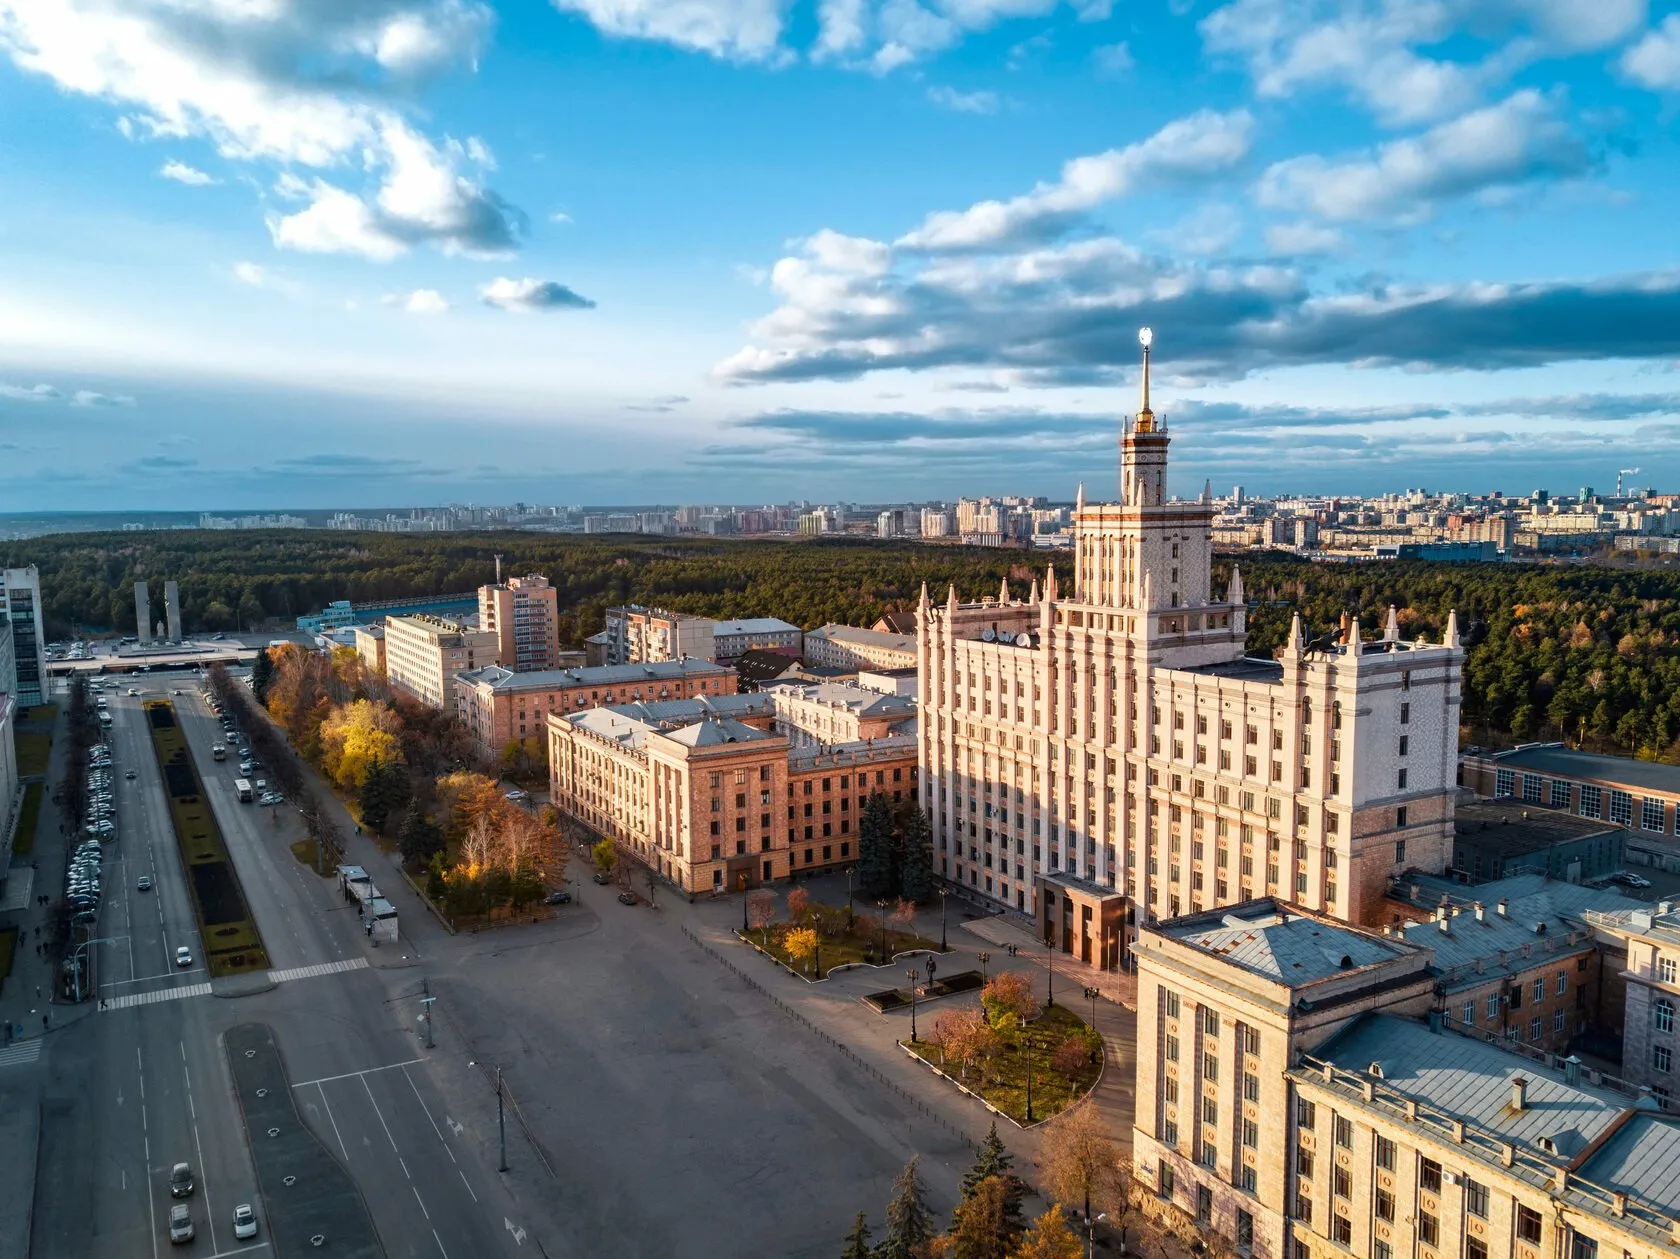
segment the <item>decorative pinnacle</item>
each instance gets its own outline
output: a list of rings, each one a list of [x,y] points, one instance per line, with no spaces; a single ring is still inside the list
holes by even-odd
[[[1141,380],[1141,407],[1137,417],[1137,426],[1139,432],[1153,432],[1153,414],[1150,408],[1150,354],[1153,338],[1152,328],[1144,327],[1139,330],[1138,338],[1142,348],[1143,358]]]

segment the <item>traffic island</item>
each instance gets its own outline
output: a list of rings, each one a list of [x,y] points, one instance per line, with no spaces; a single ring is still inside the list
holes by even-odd
[[[169,799],[171,819],[203,943],[206,964],[213,979],[268,970],[269,962],[258,932],[173,707],[168,700],[152,700],[144,705],[156,755]]]

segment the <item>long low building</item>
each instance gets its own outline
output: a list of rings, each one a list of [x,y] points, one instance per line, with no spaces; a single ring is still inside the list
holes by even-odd
[[[551,713],[548,718],[551,801],[563,812],[626,849],[690,893],[742,889],[855,861],[859,819],[871,793],[880,792],[896,803],[915,798],[916,742],[912,733],[869,740],[796,746],[783,716],[770,717],[775,696],[753,695]]]
[[[705,697],[714,698],[736,694],[739,679],[733,669],[703,660],[687,659],[652,663],[519,672],[498,665],[460,673],[456,680],[457,715],[473,736],[482,754],[496,756],[513,740],[545,737],[545,717],[554,712],[575,712],[587,708]]]
[[[828,624],[804,634],[804,659],[808,665],[842,667],[856,669],[890,669],[915,668],[918,664],[917,638],[912,636],[836,624]]]

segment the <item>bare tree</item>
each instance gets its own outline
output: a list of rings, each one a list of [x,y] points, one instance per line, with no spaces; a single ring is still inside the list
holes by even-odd
[[[1090,1218],[1094,1205],[1105,1208],[1117,1205],[1122,1184],[1116,1147],[1104,1130],[1093,1106],[1085,1105],[1047,1125],[1038,1160],[1043,1182],[1055,1199],[1068,1203],[1083,1202],[1085,1217]]]

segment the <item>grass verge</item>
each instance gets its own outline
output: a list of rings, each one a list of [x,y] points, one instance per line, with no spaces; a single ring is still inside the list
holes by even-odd
[[[33,783],[26,786],[15,838],[14,856],[29,856],[33,851],[45,789],[45,783]]]
[[[15,731],[18,772],[21,777],[45,776],[48,769],[52,739],[50,732],[45,732],[19,729]]]
[[[1085,1095],[1096,1083],[1102,1071],[1101,1040],[1093,1036],[1095,1057],[1087,1056],[1077,1071],[1069,1075],[1057,1069],[1052,1060],[1058,1047],[1071,1037],[1086,1038],[1087,1024],[1076,1013],[1062,1006],[1051,1006],[1005,1041],[999,1050],[983,1063],[970,1063],[965,1080],[957,1063],[945,1061],[946,1056],[938,1044],[924,1040],[906,1041],[906,1048],[930,1064],[939,1068],[999,1111],[1020,1123],[1029,1122],[1026,1115],[1027,1080],[1030,1070],[1034,1123],[1047,1119]]]
[[[0,931],[0,981],[10,975],[13,962],[16,940],[18,932],[16,928],[7,928]]]
[[[294,857],[312,873],[316,871],[318,856],[318,841],[312,838],[306,838],[290,844],[290,849]],[[336,871],[329,869],[320,876],[326,878],[336,877]]]
[[[882,953],[883,936],[879,918],[857,914],[848,930],[846,910],[813,902],[804,923],[774,922],[764,929],[737,930],[737,934],[805,977],[815,979],[825,978],[834,968],[852,964],[884,964],[897,954],[915,950],[939,951],[938,943],[913,932],[888,929],[884,937],[886,951]],[[796,962],[787,951],[786,942],[789,932],[808,926],[817,931],[818,947],[817,957]]]

